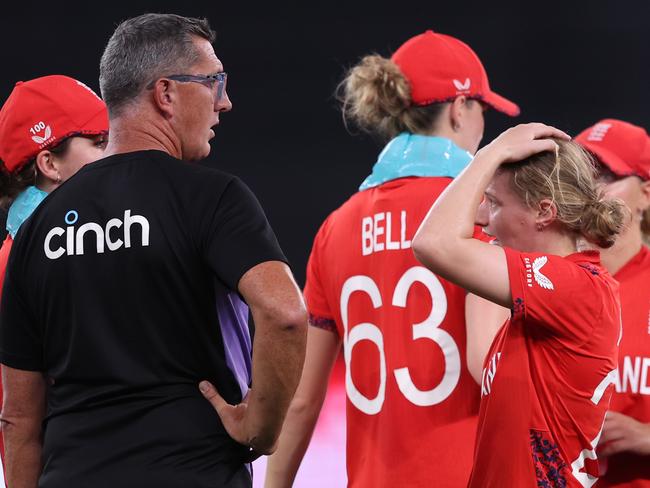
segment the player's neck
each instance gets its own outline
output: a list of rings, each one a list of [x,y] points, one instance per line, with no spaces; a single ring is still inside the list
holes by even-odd
[[[563,257],[584,250],[579,248],[578,242],[573,233],[566,232],[560,225],[550,225],[541,231],[531,230],[530,239],[527,240],[527,249],[521,249],[528,252],[533,252],[549,254]]]
[[[611,248],[601,250],[601,257],[603,265],[607,268],[610,273],[614,275],[630,261],[641,250],[643,243],[641,233],[637,227],[631,226],[626,228],[624,232],[618,237],[615,243]]]
[[[544,233],[546,234],[541,240],[539,252],[560,256],[567,256],[575,253],[580,250],[577,245],[574,237],[563,233],[548,231]]]
[[[453,130],[448,124],[444,125],[441,124],[436,130],[431,132],[423,135],[427,135],[435,137],[440,137],[445,138],[452,141],[455,145],[464,150],[468,151],[465,140],[462,133]]]

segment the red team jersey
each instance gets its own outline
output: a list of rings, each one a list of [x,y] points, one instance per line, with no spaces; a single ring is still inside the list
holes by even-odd
[[[324,222],[315,239],[308,266],[305,296],[310,315],[317,320],[333,320],[343,342],[346,368],[347,416],[347,470],[349,487],[422,487],[457,488],[466,486],[471,467],[480,389],[467,370],[465,353],[466,341],[464,313],[465,291],[436,276],[417,262],[411,250],[411,240],[433,202],[450,182],[451,178],[431,177],[413,177],[393,180],[354,195]]]
[[[613,276],[619,281],[622,312],[623,334],[619,350],[619,366],[616,381],[616,389],[612,396],[610,409],[629,416],[643,423],[650,423],[650,250],[644,246],[641,251]],[[605,473],[596,486],[601,487],[612,486],[630,488],[650,488],[650,457],[624,453],[601,460]]]
[[[578,253],[563,257],[505,249],[513,303],[512,316],[499,331],[486,358],[481,387],[481,401],[474,467],[470,484],[471,488],[591,487],[596,480],[598,469],[595,451],[613,388],[621,328],[618,285],[600,264],[598,252]]]

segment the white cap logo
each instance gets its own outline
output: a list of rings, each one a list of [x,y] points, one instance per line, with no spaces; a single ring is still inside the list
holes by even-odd
[[[31,139],[37,144],[42,145],[52,137],[52,131],[49,125],[47,125],[42,121],[41,121],[30,127],[29,131],[32,135],[31,134]]]
[[[597,142],[602,141],[605,136],[612,125],[607,123],[599,123],[594,126],[587,137],[587,141],[595,141]]]
[[[458,91],[459,92],[469,91],[471,84],[471,80],[468,78],[466,78],[463,84],[458,79],[453,79],[453,83],[455,87]]]

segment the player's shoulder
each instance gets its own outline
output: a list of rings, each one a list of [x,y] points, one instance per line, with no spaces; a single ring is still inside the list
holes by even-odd
[[[180,178],[189,178],[198,184],[203,184],[208,185],[218,181],[226,184],[238,179],[234,175],[208,165],[202,162],[188,162],[179,160],[168,155],[162,155],[160,159],[161,166],[169,173]]]
[[[378,186],[360,192],[356,195],[360,195],[374,192],[381,193],[394,194],[397,198],[417,200],[422,198],[429,199],[434,199],[454,180],[449,177],[427,176],[409,176],[388,181]]]
[[[334,219],[339,219],[351,216],[356,216],[378,208],[380,202],[383,208],[408,209],[423,206],[428,210],[430,206],[444,189],[452,182],[451,178],[435,177],[410,177],[391,180],[380,185],[357,192],[350,197],[329,215]]]
[[[585,251],[563,256],[545,253],[531,252],[524,252],[508,249],[506,251],[510,260],[516,260],[521,268],[525,269],[528,287],[538,286],[546,290],[569,294],[576,294],[593,293],[593,288],[611,287],[614,282],[608,272],[600,263],[599,253],[595,251]]]
[[[167,175],[181,179],[175,183],[182,184],[185,179],[193,180],[193,183],[201,183],[210,184],[216,181],[223,181],[228,182],[236,178],[228,173],[207,165],[205,161],[198,162],[181,160],[163,151],[157,150],[145,150],[113,155],[87,166],[87,171],[98,171],[104,169],[113,172],[122,167],[129,173],[136,171],[144,171],[152,181],[156,180],[157,175]],[[85,167],[82,171],[86,171]]]
[[[374,218],[387,219],[387,212],[391,212],[393,218],[398,220],[402,218],[401,212],[408,212],[408,217],[418,223],[439,195],[452,182],[451,178],[433,177],[410,177],[391,180],[380,185],[357,192],[352,195],[325,218],[316,235],[316,241],[323,241],[341,233],[349,236],[353,229],[360,229],[363,219]]]

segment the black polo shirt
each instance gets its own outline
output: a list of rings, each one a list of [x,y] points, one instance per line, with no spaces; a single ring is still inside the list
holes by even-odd
[[[235,290],[244,272],[265,261],[286,260],[256,198],[240,180],[223,172],[182,162],[160,151],[142,151],[112,156],[89,165],[47,197],[17,234],[7,268],[0,313],[0,362],[13,368],[43,372],[49,379],[47,416],[44,425],[44,466],[40,488],[76,487],[209,487],[250,485],[250,476],[242,459],[247,450],[229,438],[212,406],[201,396],[197,385],[202,378],[212,381],[228,403],[239,403],[250,381],[250,339],[247,328],[248,310]]]

